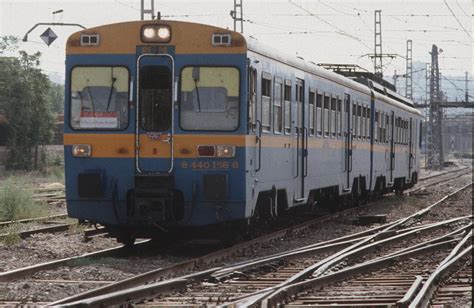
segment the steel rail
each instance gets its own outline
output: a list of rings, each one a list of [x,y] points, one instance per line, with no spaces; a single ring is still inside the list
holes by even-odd
[[[184,288],[187,285],[192,281],[206,277],[219,268],[212,268],[207,270],[155,283],[143,286],[140,286],[129,289],[95,297],[67,303],[60,305],[63,307],[100,307],[109,306],[133,302],[135,298],[148,298],[153,297],[162,292],[168,292],[172,290]]]
[[[128,303],[153,297],[160,293],[167,292],[173,289],[179,288],[183,288],[198,279],[208,279],[214,276],[215,274],[227,269],[235,270],[236,266],[231,266],[229,267],[218,267],[210,270],[206,270],[196,273],[159,282],[144,286],[140,286],[115,292],[105,295],[100,295],[72,302],[63,303],[57,302],[49,304],[54,306],[59,305],[88,306],[97,307]],[[451,236],[463,231],[466,227],[464,227],[439,238],[435,239],[425,243],[420,244],[410,247],[412,249],[444,240]],[[324,250],[332,246],[332,248],[342,245],[344,243],[346,244],[352,240],[333,243],[312,248],[313,253],[317,250]],[[284,257],[290,258],[295,257],[298,253],[300,257],[309,254],[309,251],[302,250],[291,253],[289,253],[285,256],[276,256],[280,259]],[[408,249],[403,249],[397,253],[403,252]],[[415,232],[419,230],[413,230],[410,232]],[[392,257],[390,254],[386,256]],[[176,284],[178,280],[180,284]]]
[[[80,255],[38,264],[0,273],[0,282],[10,281],[24,277],[43,270],[55,268],[62,265],[66,264],[69,262],[79,260],[79,259],[104,257],[112,255],[121,251],[125,251],[126,247],[124,246],[120,246],[116,247],[93,252]],[[141,242],[138,242],[135,246],[144,244],[150,241],[149,240],[145,240]]]
[[[221,260],[256,244],[267,242],[277,239],[286,237],[292,234],[301,232],[330,219],[334,218],[334,214],[332,214],[310,220],[301,224],[270,233],[240,244],[224,249],[213,252],[200,257],[185,261],[166,267],[154,270],[135,276],[125,279],[113,284],[104,286],[77,294],[51,303],[51,305],[58,305],[80,300],[134,287],[140,285],[149,283],[167,276],[182,272],[191,271],[197,267],[215,262]],[[352,208],[335,214],[340,215],[355,209]],[[346,240],[350,239],[350,235],[344,238]],[[377,230],[381,227],[377,227],[372,230]],[[364,231],[357,234],[363,234]]]
[[[430,245],[410,250],[388,257],[382,257],[360,264],[323,276],[310,279],[292,284],[279,289],[263,300],[262,304],[268,307],[274,307],[288,298],[308,289],[333,283],[355,275],[379,268],[380,266],[384,266],[396,261],[400,261],[404,259],[418,255],[422,255],[434,251],[438,251],[445,248],[453,246],[458,240],[453,239],[440,242]],[[256,301],[253,305],[260,303]]]
[[[470,169],[465,172],[458,175],[458,177],[454,177],[446,179],[439,180],[435,182],[429,183],[426,184],[426,185],[410,189],[404,192],[409,193],[413,193],[424,189],[429,187],[437,185],[443,183],[451,181],[456,179],[460,176],[462,176],[468,174],[472,172],[472,170]],[[457,170],[460,171],[465,170],[463,169],[461,170]]]
[[[17,232],[12,233],[0,234],[0,240],[9,236],[13,235],[17,235],[21,238],[24,239],[34,234],[45,233],[53,233],[66,231],[73,227],[77,225],[76,223],[72,223],[68,224],[61,224],[39,228],[28,230]]]
[[[471,232],[464,237],[453,250],[440,264],[437,268],[428,278],[415,298],[409,306],[411,308],[427,307],[432,296],[437,286],[437,282],[455,266],[457,262],[466,256],[471,254],[472,248],[472,244],[468,246],[468,247],[461,251],[460,250],[467,242],[470,238],[471,240],[473,235],[472,229]]]
[[[0,227],[4,227],[13,224],[20,224],[34,222],[41,222],[54,219],[63,219],[68,217],[67,214],[59,214],[57,215],[47,216],[43,217],[33,218],[16,220],[6,221],[0,222]]]
[[[452,236],[461,233],[466,232],[467,229],[472,228],[472,223],[468,225],[441,236],[428,241],[417,244],[386,255],[382,257],[376,258],[379,259],[390,258],[399,254],[413,250],[425,247],[425,246],[449,240]],[[250,300],[254,301],[258,299],[258,295],[264,293],[270,294],[269,291],[276,290],[278,286],[274,286],[269,288],[255,292],[252,294],[243,296],[235,299],[234,305],[236,305],[240,302],[244,300]],[[370,260],[365,263],[371,262]],[[248,302],[245,304],[249,304]]]
[[[180,271],[188,271],[193,269],[199,264],[204,264],[218,260],[230,255],[228,250],[235,251],[242,249],[242,247],[248,247],[255,243],[282,237],[286,234],[291,233],[289,230],[297,231],[300,228],[307,228],[312,225],[332,217],[332,215],[328,215],[302,224],[297,226],[279,231],[227,249],[215,252],[205,256],[187,261],[182,262],[176,265],[151,271],[143,274],[126,279],[114,284],[101,287],[100,288],[88,291],[51,303],[51,305],[58,305],[98,296],[104,294],[126,289],[155,280],[166,275],[175,274]],[[409,219],[401,219],[395,222],[385,225],[381,229],[385,232],[380,232],[372,237],[375,238],[386,237],[389,232],[393,232],[391,227],[396,223],[401,225],[407,222]],[[465,188],[473,184],[471,183],[470,185],[466,185]],[[434,204],[439,204],[438,202]]]
[[[234,304],[240,303],[244,306],[250,305],[254,305],[255,303],[264,301],[266,297],[276,294],[287,286],[294,284],[305,277],[308,277],[310,272],[305,269],[278,285],[262,290],[257,291],[252,294],[238,298]],[[472,222],[470,224],[448,233],[440,237],[405,248],[395,252],[387,254],[385,256],[374,259],[374,260],[392,258],[401,253],[409,252],[411,250],[421,248],[427,245],[435,244],[442,241],[447,241],[452,237],[460,233],[466,232],[466,230],[472,228]],[[396,235],[392,238],[386,239],[367,245],[367,249],[374,248],[387,240],[391,241],[400,236],[401,235]],[[434,227],[434,224],[423,226],[419,231],[424,231]],[[300,279],[289,280],[292,278],[304,272],[305,276]],[[412,230],[410,235],[415,235],[419,234],[417,230]],[[459,218],[454,220],[450,220],[449,224],[460,220]],[[355,254],[363,252],[363,250],[355,251]],[[400,234],[406,236],[407,232]],[[373,262],[371,261],[367,261],[366,263]],[[316,278],[321,277],[319,274]],[[464,219],[467,217],[461,217]],[[440,227],[443,225],[437,225]],[[311,269],[314,266],[310,266]]]
[[[315,275],[323,275],[328,270],[338,264],[347,257],[351,256],[354,251],[359,253],[363,251],[375,247],[374,243],[370,244],[366,244],[372,241],[377,237],[377,233],[336,253],[308,267],[289,278],[278,286],[279,290],[308,276],[312,273]],[[448,199],[471,186],[472,186],[472,182],[469,184],[464,186],[445,196],[431,205],[404,218],[399,220],[385,228],[380,233],[393,231],[397,227],[401,226],[416,218],[418,218],[428,213],[433,208]],[[278,292],[278,288],[276,291],[272,290],[272,291],[258,295],[251,301],[258,302],[262,302],[266,297],[271,296],[272,292]]]
[[[272,263],[276,261],[288,260],[324,251],[327,249],[336,248],[340,246],[348,245],[354,241],[363,239],[368,237],[369,231],[374,231],[375,229],[379,229],[384,226],[379,227],[357,233],[362,236],[355,237],[355,234],[345,236],[332,240],[302,247],[285,252],[275,254],[265,257],[247,261],[231,266],[222,269],[217,271],[211,275],[214,278],[220,280],[236,271],[247,271],[251,269]],[[392,233],[392,236],[398,235],[399,236],[409,236],[421,232],[430,228],[435,228],[444,226],[444,224],[434,223],[400,230]],[[444,236],[450,236],[464,231],[472,226],[472,223],[468,225],[452,232]],[[452,223],[468,218],[467,217],[463,217],[447,222]]]
[[[437,174],[424,177],[420,178],[419,177],[419,182],[422,181],[424,181],[433,178],[441,176],[452,173],[458,172],[472,167],[468,166],[464,166],[464,167],[457,169],[444,172]]]
[[[422,287],[423,283],[423,277],[418,275],[415,278],[415,280],[409,289],[401,300],[397,301],[396,306],[396,307],[401,308],[406,308],[410,305],[409,304],[413,299],[416,295],[416,292]]]

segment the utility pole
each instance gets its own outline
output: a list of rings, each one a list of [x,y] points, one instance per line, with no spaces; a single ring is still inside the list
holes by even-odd
[[[240,33],[243,33],[243,5],[242,1],[244,0],[234,0],[234,10],[230,11],[230,14],[234,21],[234,31],[237,31],[237,22],[240,22]]]
[[[374,30],[375,30],[374,37],[374,73],[377,77],[381,78],[383,77],[382,54],[382,40],[381,17],[381,10],[375,10],[374,19],[375,23]]]
[[[428,141],[428,167],[436,169],[442,169],[444,159],[443,155],[442,132],[442,128],[443,110],[440,106],[442,97],[441,98],[440,85],[440,79],[438,61],[438,49],[436,45],[433,44],[431,54],[431,65],[430,88],[430,101],[429,112],[430,116],[429,123],[430,127]]]
[[[152,20],[155,19],[154,10],[154,0],[150,0],[150,5],[152,6],[148,9],[145,9],[145,0],[141,0],[141,11],[140,9],[141,15],[141,20],[145,20],[145,14],[149,14]]]
[[[407,44],[406,63],[406,84],[405,95],[408,99],[412,100],[413,99],[412,80],[413,76],[412,61],[412,40],[407,40]]]
[[[429,104],[430,96],[430,86],[431,68],[430,63],[426,63],[426,67],[425,82],[425,104],[427,105]]]
[[[425,119],[425,127],[424,131],[425,135],[424,137],[425,141],[424,147],[425,151],[425,168],[429,167],[428,163],[429,151],[432,151],[431,150],[428,145],[429,143],[428,138],[431,138],[431,134],[428,133],[428,130],[432,128],[429,126],[430,120],[429,109],[428,111],[425,107],[424,111]],[[430,87],[431,71],[431,67],[430,63],[426,63],[425,80],[425,105],[429,107],[430,95]]]

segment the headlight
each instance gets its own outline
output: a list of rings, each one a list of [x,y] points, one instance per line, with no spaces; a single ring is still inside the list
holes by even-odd
[[[216,146],[217,152],[217,157],[234,157],[235,155],[235,146],[233,145],[218,145]]]
[[[146,25],[141,28],[141,38],[143,42],[147,42],[166,43],[170,41],[171,39],[171,30],[169,26],[165,25]]]
[[[91,146],[87,144],[78,144],[72,146],[72,155],[75,157],[90,157],[91,155]]]

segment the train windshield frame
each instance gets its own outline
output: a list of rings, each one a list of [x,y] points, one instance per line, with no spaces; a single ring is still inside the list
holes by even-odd
[[[73,130],[125,130],[129,124],[129,106],[130,74],[128,68],[121,66],[77,66],[72,68],[70,78],[71,82],[70,93],[70,125]]]
[[[181,69],[180,86],[180,126],[183,130],[202,131],[234,131],[238,129],[240,116],[240,72],[237,67],[229,66],[188,66]]]

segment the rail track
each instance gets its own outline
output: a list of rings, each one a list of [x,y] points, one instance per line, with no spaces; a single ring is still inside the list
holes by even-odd
[[[325,222],[333,220],[337,217],[343,217],[358,210],[372,206],[370,204],[357,208],[353,208],[331,215],[327,215],[299,224],[299,225],[265,235],[227,249],[215,251],[209,254],[187,260],[170,266],[166,266],[117,282],[112,281],[105,279],[76,281],[69,279],[49,279],[40,275],[30,276],[35,272],[42,271],[48,268],[56,268],[71,261],[60,262],[55,265],[47,266],[43,268],[35,268],[30,272],[26,271],[22,277],[25,277],[27,281],[37,282],[71,284],[78,283],[92,285],[94,289],[57,301],[51,304],[62,304],[92,297],[104,295],[138,286],[142,286],[146,284],[153,285],[157,281],[173,277],[177,277],[181,274],[193,275],[193,271],[218,265],[229,260],[231,256],[236,256],[242,254],[247,254],[246,259],[248,259],[248,253],[243,253],[247,251],[251,253],[251,251],[257,249],[266,243],[271,243],[280,240],[290,240]],[[351,244],[360,235],[351,235],[338,240],[328,241],[327,245],[333,245],[328,247],[318,248],[325,252],[320,252],[326,254]],[[102,236],[104,231],[100,228],[97,230],[90,229],[85,232],[86,237]],[[370,236],[383,227],[378,227],[361,232],[361,236]],[[20,277],[14,275],[7,279],[9,281],[17,281]],[[455,170],[449,173],[462,172],[462,170]],[[445,174],[440,174],[437,176],[445,176]],[[91,258],[91,256],[85,256],[85,258]],[[96,258],[101,258],[99,254]],[[113,256],[114,252],[109,254]],[[317,246],[324,242],[320,242]]]
[[[383,262],[389,262],[387,258],[399,259],[444,248],[451,247],[470,227],[470,216],[460,217],[435,223],[430,222],[420,226],[407,228],[406,226],[414,223],[421,217],[428,214],[432,209],[461,192],[471,187],[472,183],[446,196],[424,209],[406,218],[357,234],[340,238],[268,257],[245,262],[228,267],[218,267],[177,277],[176,273],[181,272],[188,263],[147,273],[141,276],[107,286],[76,296],[52,303],[54,305],[110,305],[122,303],[139,302],[147,299],[160,297],[147,305],[153,306],[218,304],[239,305],[259,305],[270,295],[274,293],[280,294],[282,288],[287,288],[295,284],[306,282],[316,269],[320,274],[339,276],[344,268],[344,264],[350,255],[360,255],[363,251],[375,249],[383,243],[396,241],[402,238],[407,239],[418,237],[418,244],[412,245],[403,242],[384,255],[359,263],[370,267]],[[418,236],[421,233],[447,227],[449,224],[452,228],[442,234],[436,233],[423,240]],[[309,257],[309,259],[298,259],[297,263],[285,263],[294,258]],[[156,280],[173,274],[174,278],[158,282]],[[251,279],[256,269],[259,275],[257,279]],[[356,264],[350,273],[361,269]],[[168,300],[163,297],[172,292]],[[221,257],[228,252],[219,252]],[[209,262],[213,257],[204,257]],[[173,290],[181,290],[174,294]],[[234,291],[227,289],[224,284]],[[301,265],[312,264],[307,267]]]

